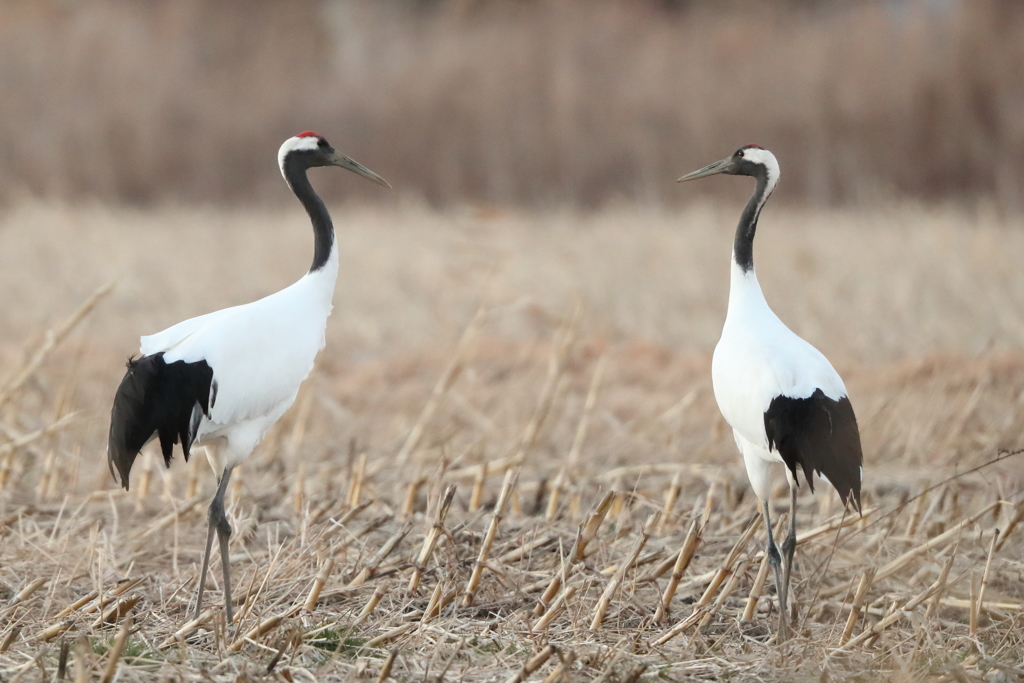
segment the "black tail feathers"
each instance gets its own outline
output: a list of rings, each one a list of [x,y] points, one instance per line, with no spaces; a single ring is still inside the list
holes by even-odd
[[[769,447],[777,450],[796,480],[798,465],[802,468],[806,480],[813,492],[813,474],[824,475],[837,491],[845,504],[852,503],[859,513],[861,509],[861,481],[863,457],[857,421],[848,396],[842,396],[838,401],[829,398],[818,388],[810,397],[801,399],[779,396],[773,399],[764,417]]]
[[[127,490],[129,486],[129,475],[135,459],[141,449],[154,435],[158,435],[166,466],[170,465],[174,444],[180,442],[187,462],[199,423],[200,414],[195,411],[196,407],[209,418],[209,399],[214,372],[205,360],[192,363],[181,361],[165,364],[163,352],[149,356],[129,359],[126,373],[117,391],[112,408],[108,442],[108,463],[112,476]]]

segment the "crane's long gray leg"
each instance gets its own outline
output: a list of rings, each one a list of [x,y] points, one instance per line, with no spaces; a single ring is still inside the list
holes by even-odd
[[[782,571],[782,559],[773,538],[772,527],[769,509],[769,502],[766,500],[762,502],[762,511],[767,534],[768,544],[767,550],[769,562],[775,581],[780,606],[778,636],[778,643],[788,639],[788,615],[785,589],[783,588]]]
[[[790,578],[796,544],[796,517],[797,489],[795,485],[791,484],[790,489],[791,497],[789,533],[783,543],[782,548],[784,559],[783,586],[782,591],[788,604]]]
[[[198,620],[200,616],[203,599],[206,578],[208,569],[215,529],[212,520],[209,524],[208,535],[201,573],[195,610],[194,620]]]
[[[195,619],[199,618],[201,612],[203,595],[212,547],[213,537],[215,530],[219,538],[224,580],[224,588],[227,622],[230,626],[233,620],[233,607],[231,596],[229,565],[228,543],[232,530],[226,516],[224,508],[224,497],[233,467],[233,465],[225,468],[219,480],[217,491],[209,507],[208,520],[209,520],[208,535],[201,576],[195,612]]]

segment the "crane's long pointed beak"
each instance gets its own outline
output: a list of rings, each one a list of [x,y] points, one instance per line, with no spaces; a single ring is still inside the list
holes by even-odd
[[[353,172],[375,183],[391,189],[390,184],[383,178],[354,160],[340,153],[335,152],[331,157],[331,163],[337,166]]]
[[[731,167],[733,158],[729,157],[715,162],[703,168],[680,177],[676,182],[684,182],[713,175],[722,173],[728,171]]]

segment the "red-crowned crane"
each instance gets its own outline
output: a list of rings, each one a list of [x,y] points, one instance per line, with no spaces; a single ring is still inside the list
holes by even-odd
[[[680,178],[679,183],[716,174],[752,176],[757,185],[741,216],[734,238],[728,307],[722,334],[713,354],[712,371],[714,394],[723,416],[732,428],[752,487],[761,504],[768,541],[768,555],[776,583],[780,607],[778,641],[788,638],[788,591],[796,540],[796,505],[799,466],[812,491],[814,474],[830,482],[844,502],[861,510],[862,452],[857,422],[842,379],[822,353],[787,328],[767,304],[756,277],[753,260],[753,243],[759,215],[780,177],[780,169],[774,154],[756,145],[746,145],[730,156]],[[774,542],[769,511],[771,463],[784,463],[790,490],[789,533],[782,545],[782,558]]]
[[[169,468],[174,443],[180,443],[187,462],[192,445],[202,445],[219,482],[209,509],[209,527],[194,617],[199,619],[214,533],[219,537],[227,624],[233,621],[229,565],[228,541],[232,531],[224,511],[224,497],[233,468],[243,461],[294,401],[301,384],[313,368],[315,357],[325,344],[325,333],[338,271],[338,252],[330,214],[306,177],[309,167],[338,166],[389,188],[386,180],[331,147],[323,137],[307,131],[284,142],[277,156],[282,175],[309,215],[314,233],[314,256],[308,272],[294,284],[255,302],[220,310],[183,321],[161,332],[141,338],[141,357],[131,359],[113,402],[108,441],[108,463],[112,474],[127,491],[132,464],[143,446],[158,435],[165,463]]]

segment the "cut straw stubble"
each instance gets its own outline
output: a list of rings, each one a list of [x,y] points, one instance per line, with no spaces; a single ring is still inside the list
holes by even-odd
[[[548,644],[535,655],[526,661],[520,669],[505,681],[505,683],[520,683],[525,680],[547,662],[547,661],[557,650],[556,646]]]
[[[658,522],[660,518],[660,512],[654,512],[648,518],[644,524],[627,561],[621,564],[607,585],[595,609],[594,615],[590,625],[592,631],[598,630],[604,620],[608,608],[616,590],[620,588],[625,578],[626,573],[632,568]]]
[[[367,564],[348,585],[349,588],[354,588],[362,585],[374,575],[387,558],[399,545],[404,538],[412,528],[412,522],[405,522],[387,541]]]
[[[442,499],[436,510],[434,521],[424,541],[408,584],[407,591],[412,594],[417,591],[424,572],[437,543],[444,531],[444,523],[455,494],[457,488],[454,484],[447,486]]]
[[[943,585],[937,579],[929,588],[910,599],[895,601],[885,617],[840,647],[840,650],[849,650],[865,643],[872,642],[877,639],[882,632],[918,607],[923,602],[934,595]],[[968,576],[969,572],[964,572],[955,579],[952,584],[957,583]]]
[[[678,623],[653,642],[652,645],[659,646],[666,643],[700,621],[704,615],[705,609],[711,602],[722,583],[733,574],[733,567],[748,544],[761,522],[761,515],[754,515],[748,524],[746,529],[715,573],[710,583],[702,596],[695,605],[691,614],[685,619]]]
[[[670,579],[663,593],[654,617],[656,623],[663,622],[669,611],[671,602],[681,580],[693,557],[701,537],[701,529],[698,524],[698,520],[694,519],[691,523],[685,539],[676,558]]]
[[[574,474],[577,467],[580,453],[588,430],[590,419],[596,404],[597,395],[607,362],[608,354],[602,354],[595,367],[572,445],[566,459],[566,464],[560,470],[551,486],[548,504],[545,517],[548,522],[553,521],[557,513],[561,492]]]
[[[851,606],[851,610],[840,639],[840,646],[845,645],[851,636],[862,606],[872,583],[875,571],[874,568],[868,568],[862,575]]]
[[[465,589],[463,597],[463,606],[468,607],[473,605],[476,593],[502,518],[513,488],[518,480],[519,469],[511,470],[506,471],[503,485],[493,512],[492,518],[478,556]]]
[[[576,538],[569,555],[565,557],[540,598],[533,614],[536,618],[542,616],[550,603],[555,597],[562,586],[568,579],[573,566],[586,556],[588,546],[596,536],[609,510],[615,495],[613,491],[608,491],[582,524],[578,528]]]

